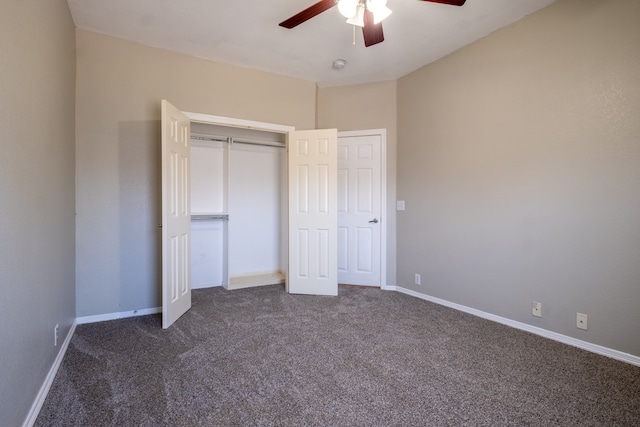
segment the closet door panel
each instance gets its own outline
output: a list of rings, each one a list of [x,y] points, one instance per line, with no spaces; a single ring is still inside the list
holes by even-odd
[[[166,329],[191,307],[190,258],[190,121],[181,111],[165,100],[161,101],[161,148],[162,224],[162,327]]]
[[[288,165],[289,173],[288,192],[290,196],[288,213],[289,255],[287,282],[287,289],[289,293],[319,295],[337,295],[338,241],[337,218],[338,203],[337,192],[338,183],[337,172],[337,133],[335,129],[300,131],[291,132],[288,137]]]

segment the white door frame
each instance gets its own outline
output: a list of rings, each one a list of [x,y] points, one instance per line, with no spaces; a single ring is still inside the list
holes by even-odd
[[[386,148],[387,144],[386,135],[386,129],[372,129],[368,130],[346,131],[338,132],[338,140],[342,137],[375,136],[379,136],[381,140],[381,186],[380,188],[381,192],[380,196],[381,204],[381,219],[382,225],[381,229],[380,266],[380,287],[382,290],[386,289],[387,282],[386,278],[387,274],[387,226],[390,222],[388,215],[387,202],[387,161]]]
[[[218,126],[255,130],[268,132],[274,134],[280,134],[287,135],[296,129],[292,126],[254,121],[206,114],[182,111],[182,113],[190,119],[191,123],[199,123]],[[231,276],[227,275],[226,289],[238,289],[243,287],[247,287],[246,284],[233,284]],[[269,275],[268,281],[280,278],[280,276]],[[284,273],[286,282],[288,271],[286,268],[282,272]],[[286,242],[287,238],[286,233],[281,236]],[[288,258],[288,254],[284,254],[283,261]],[[286,189],[285,191],[285,197],[288,198]],[[286,215],[286,202],[284,206]],[[243,277],[236,276],[241,279]]]
[[[291,131],[295,131],[295,127],[286,125],[274,124],[270,123],[231,118],[198,113],[187,112],[183,111],[183,112],[192,122],[196,122],[214,125],[233,127],[244,128],[286,134]]]

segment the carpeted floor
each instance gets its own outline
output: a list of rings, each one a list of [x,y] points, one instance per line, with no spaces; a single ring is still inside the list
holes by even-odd
[[[517,426],[640,426],[640,368],[401,294],[365,288],[341,287],[338,297],[288,296],[280,285],[233,291],[216,288],[193,291],[193,308],[168,330],[161,330],[161,316],[155,315],[78,326],[65,357],[35,425],[42,426]]]

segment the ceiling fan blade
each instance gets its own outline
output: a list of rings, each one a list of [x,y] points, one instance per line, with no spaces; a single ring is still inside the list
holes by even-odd
[[[335,0],[321,0],[308,8],[280,23],[279,26],[286,28],[291,29],[327,10],[336,5]]]
[[[465,4],[466,0],[420,0],[422,1],[426,1],[430,2],[439,3],[457,6],[461,6]]]
[[[384,41],[384,36],[382,27],[382,23],[374,24],[374,18],[373,13],[368,10],[365,10],[364,15],[364,20],[363,35],[365,46],[368,47]]]

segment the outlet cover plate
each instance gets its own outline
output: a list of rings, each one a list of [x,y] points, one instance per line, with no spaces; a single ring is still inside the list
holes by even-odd
[[[587,330],[588,326],[587,321],[587,315],[583,313],[577,313],[576,322],[576,327],[580,329]]]
[[[538,317],[542,317],[541,304],[540,302],[535,302],[535,300],[532,304],[532,315]]]

